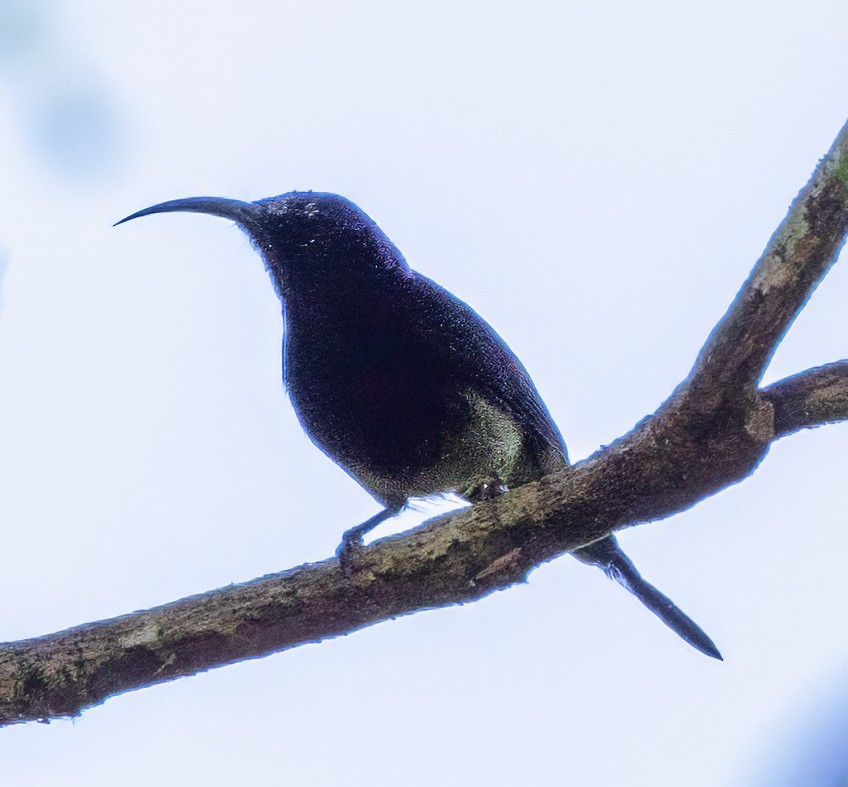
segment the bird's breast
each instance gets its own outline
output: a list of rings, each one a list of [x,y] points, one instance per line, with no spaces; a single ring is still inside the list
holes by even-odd
[[[288,326],[285,351],[286,384],[298,417],[311,438],[325,453],[352,473],[373,491],[384,481],[414,476],[424,467],[437,463],[446,437],[465,417],[465,404],[454,382],[437,366],[429,362],[427,354],[396,333],[367,324],[360,324],[333,330],[334,326],[311,326],[309,330],[299,331],[296,326]]]

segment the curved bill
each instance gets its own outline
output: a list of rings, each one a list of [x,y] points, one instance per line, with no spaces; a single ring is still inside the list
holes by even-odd
[[[190,198],[172,200],[157,204],[134,213],[117,222],[114,226],[140,217],[157,213],[172,212],[193,212],[207,214],[229,219],[243,225],[247,224],[256,213],[257,207],[255,203],[231,199],[215,197],[194,197]]]

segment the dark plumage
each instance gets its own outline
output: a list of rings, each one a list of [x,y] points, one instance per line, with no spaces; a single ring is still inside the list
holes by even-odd
[[[284,379],[298,418],[312,441],[387,508],[345,535],[339,554],[349,562],[364,533],[402,507],[408,499],[452,490],[473,501],[497,488],[518,486],[559,468],[568,461],[565,444],[525,369],[493,329],[462,301],[409,267],[400,252],[366,214],[345,198],[327,193],[295,192],[251,203],[208,197],[169,201],[137,212],[122,221],[158,212],[191,211],[226,217],[242,226],[263,259],[285,310]],[[704,653],[720,659],[717,648],[700,628],[640,576],[612,536],[573,553],[582,561],[597,565],[636,595],[681,636]]]

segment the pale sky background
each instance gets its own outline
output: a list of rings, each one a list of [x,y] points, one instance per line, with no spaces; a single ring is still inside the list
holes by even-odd
[[[222,220],[192,215],[157,216],[112,229],[114,220],[157,201],[206,194],[252,199],[308,188],[344,193],[373,217],[417,268],[467,301],[494,325],[528,367],[577,460],[620,435],[660,404],[685,373],[802,185],[848,116],[848,5],[844,2],[401,3],[397,2],[0,2],[0,456],[2,545],[0,640],[28,637],[150,606],[331,555],[342,531],[378,510],[372,499],[303,436],[280,382],[280,308],[260,261],[239,231]],[[848,425],[781,440],[753,477],[675,518],[624,533],[621,541],[643,573],[707,629],[727,660],[717,664],[683,643],[602,574],[565,557],[533,573],[528,584],[464,607],[419,614],[338,639],[111,699],[76,720],[0,729],[0,785],[180,784],[738,786],[833,784],[821,769],[848,750],[848,577],[844,567]],[[848,356],[848,275],[843,261],[827,278],[777,353],[768,379]]]

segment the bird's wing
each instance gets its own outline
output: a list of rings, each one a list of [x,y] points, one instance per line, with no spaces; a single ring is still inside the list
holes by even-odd
[[[405,271],[404,279],[406,317],[413,322],[416,333],[433,337],[427,344],[428,348],[444,355],[442,363],[477,393],[505,412],[521,424],[528,439],[534,442],[533,448],[545,463],[544,470],[553,470],[560,462],[567,462],[566,448],[562,437],[524,366],[490,325],[466,304],[437,284],[413,271]]]

